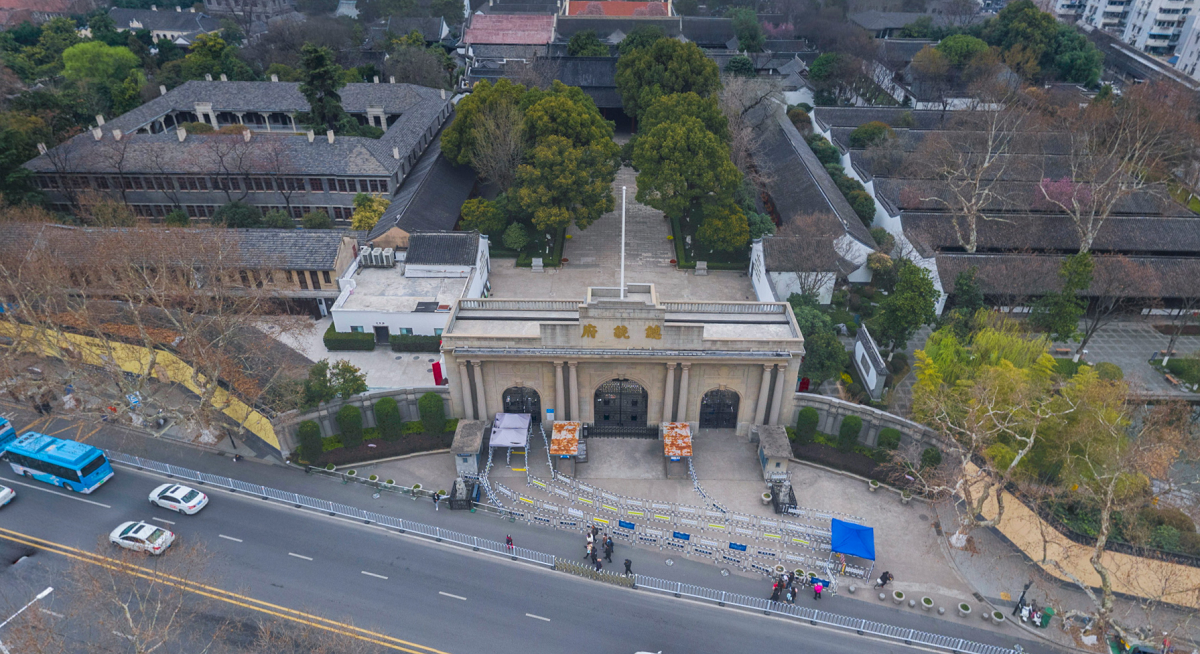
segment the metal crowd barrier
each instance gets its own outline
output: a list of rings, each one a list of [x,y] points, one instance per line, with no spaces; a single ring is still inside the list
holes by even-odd
[[[327,513],[332,516],[340,516],[392,528],[404,533],[410,532],[437,540],[468,546],[477,551],[486,551],[554,568],[555,556],[519,547],[508,548],[504,543],[476,537],[408,520],[362,510],[357,508],[229,478],[196,471],[168,464],[148,460],[116,452],[107,452],[111,461],[161,473],[170,477],[194,481],[203,485],[210,485],[292,505],[298,508],[306,508]]]
[[[807,621],[814,625],[823,625],[854,631],[860,635],[873,635],[903,642],[907,645],[922,645],[964,654],[1019,654],[1022,650],[1005,648],[927,632],[826,612],[792,604],[717,590],[635,574],[636,588],[670,593],[677,597],[686,597],[715,602],[722,606],[733,606],[760,611],[766,614],[782,615]]]
[[[150,460],[117,452],[107,451],[110,461],[199,483],[310,509],[396,529],[402,533],[412,532],[440,542],[444,541],[556,569],[557,556],[521,547],[508,547],[502,542],[484,539],[437,527],[367,511],[341,504]],[[913,644],[935,647],[955,653],[974,654],[1021,654],[1020,650],[1004,648],[812,609],[780,602],[635,574],[633,587],[715,602],[723,606],[734,606],[807,620],[811,623],[854,630],[860,635],[869,634]],[[476,503],[478,507],[505,517],[524,518],[524,512]]]

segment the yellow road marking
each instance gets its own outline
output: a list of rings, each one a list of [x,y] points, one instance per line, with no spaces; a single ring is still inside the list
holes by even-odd
[[[0,527],[0,538],[19,543],[113,570],[123,571],[143,579],[161,582],[192,593],[237,606],[368,642],[395,650],[416,654],[449,654],[443,651],[351,625],[292,609],[164,573],[147,569],[65,545],[6,529]]]
[[[85,442],[92,436],[100,430],[103,426],[102,425],[96,427],[85,435],[77,439],[80,442]]]

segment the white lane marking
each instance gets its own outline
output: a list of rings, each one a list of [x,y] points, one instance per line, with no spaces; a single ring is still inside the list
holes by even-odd
[[[173,525],[177,523],[167,520],[160,518],[155,517],[150,519],[161,522],[169,525]]]
[[[14,480],[5,479],[4,484],[15,484],[67,498],[110,509],[113,508],[109,505],[97,502],[73,495],[55,491],[44,487]]]
[[[225,539],[240,543],[244,541],[243,540],[238,538],[236,538],[222,534],[219,534],[219,537]]]
[[[548,618],[529,613],[524,614],[528,617],[539,620],[548,622],[552,620]]]
[[[362,574],[365,575],[385,580],[389,579],[388,577],[366,571],[361,571]]]
[[[289,552],[288,554],[289,556],[301,559],[308,561],[313,561],[313,558],[306,556],[294,553]]]
[[[465,601],[467,598],[460,596],[440,591],[439,592],[440,595],[456,599]]]
[[[58,613],[43,608],[39,608],[39,612],[50,615],[57,618],[63,618],[65,615]]]

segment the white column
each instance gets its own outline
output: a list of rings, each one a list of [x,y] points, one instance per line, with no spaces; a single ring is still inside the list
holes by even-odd
[[[570,408],[571,410],[569,418],[573,421],[581,421],[580,412],[580,400],[578,384],[577,367],[577,362],[568,362],[569,372],[570,400]]]
[[[769,390],[771,378],[771,372],[774,367],[772,364],[764,364],[762,378],[755,412],[754,425],[760,425],[765,424],[766,412],[769,396]]]
[[[475,361],[473,368],[476,391],[477,419],[488,421],[489,417],[487,414],[485,399],[486,392],[484,387],[481,361]]]
[[[769,425],[778,425],[784,396],[785,378],[786,367],[782,364],[777,368],[776,379],[776,385],[771,408],[770,421]]]
[[[291,123],[292,129],[293,132],[297,131],[294,118],[294,114],[287,114],[289,115],[289,119]],[[477,364],[478,366],[478,361]]]
[[[458,364],[458,372],[461,400],[463,411],[463,417],[466,419],[474,419],[474,409],[470,389],[470,381],[468,377],[467,365],[465,361],[459,359]]]
[[[565,412],[564,389],[563,378],[563,362],[554,362],[555,372],[555,405],[554,407],[556,420],[563,420]]]
[[[677,419],[678,422],[687,422],[687,414],[689,391],[688,387],[689,377],[690,363],[681,363],[681,368],[680,387],[678,404]]]
[[[662,414],[662,422],[673,422],[674,382],[674,375],[676,364],[672,362],[667,364],[667,368],[664,398],[664,406]]]

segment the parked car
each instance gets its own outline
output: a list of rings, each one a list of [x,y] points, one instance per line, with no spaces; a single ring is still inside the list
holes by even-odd
[[[165,529],[143,522],[128,521],[120,525],[110,533],[110,541],[115,544],[127,549],[158,555],[162,554],[175,541],[175,534]]]
[[[0,485],[0,507],[3,507],[14,499],[15,495],[15,491],[7,486]]]
[[[189,515],[194,515],[207,505],[209,499],[206,494],[187,486],[175,484],[163,484],[154,489],[149,496],[149,501],[157,506]]]

